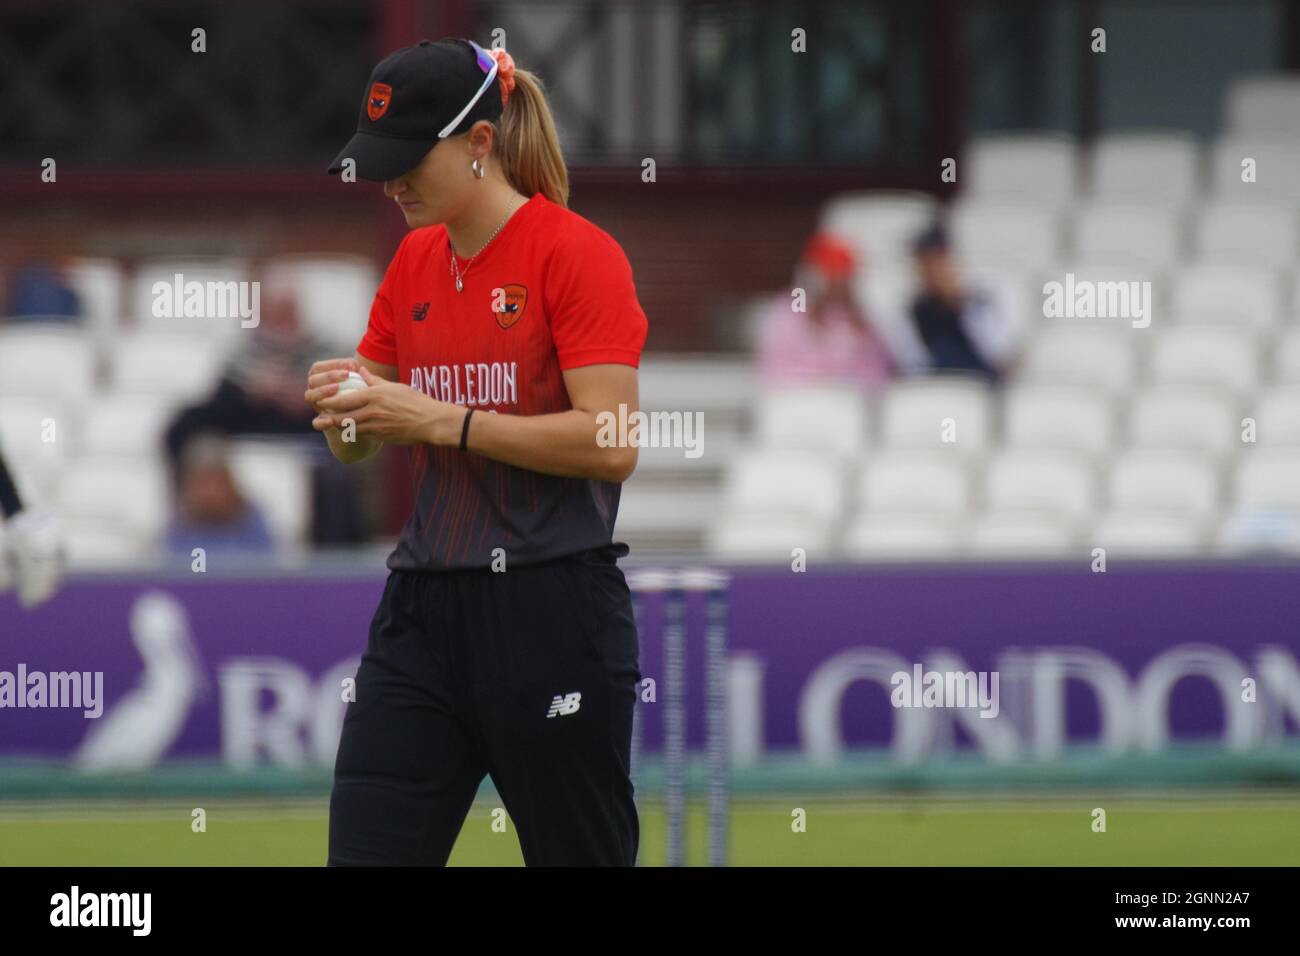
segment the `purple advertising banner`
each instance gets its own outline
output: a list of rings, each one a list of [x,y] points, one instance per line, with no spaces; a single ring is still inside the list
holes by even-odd
[[[733,760],[748,764],[772,753],[796,751],[815,761],[832,762],[843,753],[873,748],[909,764],[964,750],[993,761],[1050,759],[1081,742],[1115,755],[1157,752],[1173,742],[1206,741],[1235,753],[1300,742],[1300,565],[1152,564],[1095,572],[1075,566],[855,567],[797,573],[771,569],[734,569],[727,596],[729,722]],[[57,757],[87,769],[143,769],[177,757],[219,758],[232,767],[331,765],[343,712],[346,680],[355,670],[385,578],[377,574],[291,573],[253,577],[124,577],[72,580],[48,605],[24,613],[10,595],[0,595],[0,756]],[[645,597],[642,609],[643,726],[648,749],[660,741],[663,594]],[[703,598],[694,594],[688,604],[687,696],[693,746],[703,737]]]

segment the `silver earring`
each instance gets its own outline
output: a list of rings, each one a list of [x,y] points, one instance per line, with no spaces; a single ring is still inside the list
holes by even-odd
[[[475,177],[479,179],[483,178],[485,174],[485,170],[482,164],[478,158],[472,161],[471,167]]]

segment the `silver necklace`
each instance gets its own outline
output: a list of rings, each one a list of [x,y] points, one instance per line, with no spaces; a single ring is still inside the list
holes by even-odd
[[[463,271],[458,265],[455,250],[448,235],[448,243],[451,254],[451,273],[455,279],[455,288],[458,293],[463,291],[463,284],[462,277],[463,273],[468,270],[474,258],[486,248],[509,220],[516,207],[513,203],[505,216],[480,249],[467,259],[466,264]]]

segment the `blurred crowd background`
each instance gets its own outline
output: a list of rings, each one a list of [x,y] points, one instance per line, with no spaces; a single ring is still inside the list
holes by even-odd
[[[639,554],[706,554],[734,560],[789,562],[791,548],[847,559],[1061,554],[1102,545],[1130,554],[1300,552],[1300,2],[1208,2],[762,2],[186,2],[8,4],[0,12],[0,167],[0,440],[30,500],[61,515],[75,567],[110,567],[170,560],[195,546],[288,558],[339,548],[386,547],[411,507],[404,451],[394,449],[358,468],[337,466],[313,431],[300,391],[312,359],[350,353],[364,330],[372,293],[405,225],[372,183],[342,184],[323,169],[352,126],[371,64],[421,36],[468,35],[506,48],[547,82],[572,172],[572,207],[616,236],[628,252],[651,329],[641,376],[643,409],[701,416],[701,454],[650,446],[624,492],[617,534]],[[154,318],[151,287],[174,276],[262,283],[262,320]],[[1151,323],[1043,317],[1044,284],[1070,275],[1095,282],[1151,282]],[[206,53],[191,50],[194,27],[206,30]],[[1242,182],[1244,157],[1256,160],[1256,181]],[[46,157],[56,160],[55,182],[41,180]]]

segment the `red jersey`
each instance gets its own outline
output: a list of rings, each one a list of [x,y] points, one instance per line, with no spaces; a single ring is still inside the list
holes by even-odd
[[[648,322],[636,296],[630,264],[617,241],[594,224],[536,192],[466,268],[461,260],[463,291],[456,292],[445,226],[416,228],[404,238],[386,272],[371,309],[368,329],[356,351],[367,359],[397,368],[400,381],[438,400],[503,414],[539,415],[571,409],[562,371],[603,362],[638,366]],[[500,547],[508,566],[531,563],[611,543],[621,487],[618,483],[546,475],[445,446],[415,445],[411,456],[417,503],[387,564],[390,569],[425,570],[489,567]]]

